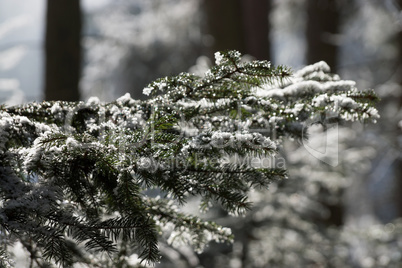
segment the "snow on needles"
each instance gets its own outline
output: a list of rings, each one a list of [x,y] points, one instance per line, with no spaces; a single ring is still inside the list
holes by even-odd
[[[262,97],[282,99],[286,98],[299,97],[306,94],[329,93],[334,93],[340,91],[349,91],[355,89],[355,82],[348,80],[340,80],[339,75],[330,74],[330,67],[324,62],[322,61],[315,64],[307,66],[296,72],[291,78],[286,81],[269,85],[269,83],[262,88],[255,88],[253,89],[256,96]]]
[[[292,116],[298,116],[303,109],[307,111],[313,111],[318,108],[337,113],[345,120],[371,119],[374,121],[379,118],[378,111],[374,108],[367,109],[367,103],[360,103],[353,98],[360,94],[357,89],[355,81],[345,80],[341,80],[338,75],[329,73],[331,68],[324,62],[322,61],[315,64],[307,66],[295,73],[290,79],[283,81],[279,81],[259,87],[252,88],[252,94],[259,99],[260,103],[269,105],[269,101],[276,100],[288,105],[284,110],[285,113]],[[353,113],[356,109],[362,111],[362,116]]]
[[[292,97],[300,97],[301,95],[308,94],[323,93],[341,91],[348,91],[354,89],[355,85],[355,81],[331,81],[323,83],[316,81],[302,81],[298,82],[295,78],[295,83],[288,86],[284,88],[271,88],[268,86],[262,89],[260,88],[255,88],[255,95],[259,97],[263,97],[272,98],[282,99]]]
[[[260,148],[271,152],[275,151],[277,147],[276,143],[272,141],[269,137],[266,137],[259,133],[255,132],[235,132],[233,133],[229,132],[215,131],[208,133],[202,133],[196,136],[190,141],[188,145],[183,147],[182,152],[185,155],[187,155],[189,149],[204,149],[229,148],[236,149],[243,148],[244,146],[252,148]]]

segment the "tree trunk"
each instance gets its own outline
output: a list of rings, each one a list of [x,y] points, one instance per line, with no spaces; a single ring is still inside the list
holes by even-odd
[[[336,73],[338,50],[335,37],[338,32],[340,17],[340,5],[339,0],[307,0],[307,26],[306,30],[307,48],[307,64],[312,64],[324,60],[331,68],[332,72]],[[339,226],[343,224],[344,220],[344,206],[341,204],[325,204],[330,213],[330,215],[328,219],[323,220],[323,224]]]
[[[245,52],[245,47],[242,32],[241,9],[240,0],[204,0],[206,18],[207,34],[210,34],[213,38],[211,48],[212,52],[228,50],[237,50],[243,53]]]
[[[270,30],[268,17],[270,13],[271,7],[271,0],[241,0],[243,29],[243,37],[245,41],[245,52],[253,56],[259,60],[270,60],[270,47],[269,36]]]
[[[307,44],[307,63],[310,64],[323,60],[327,62],[331,68],[332,72],[336,73],[338,48],[335,37],[338,32],[340,16],[340,3],[336,0],[307,0],[307,17],[308,15],[306,32]]]
[[[216,51],[233,50],[237,50],[244,54],[249,54],[260,60],[266,59],[270,59],[269,28],[269,22],[268,18],[271,5],[271,0],[204,0],[207,25],[207,33],[213,37],[213,42],[210,48],[210,55]]]
[[[45,41],[45,100],[58,100],[75,101],[79,100],[79,83],[81,63],[81,13],[79,0],[47,0],[46,28]]]
[[[396,198],[397,210],[397,217],[402,217],[402,195],[400,194],[402,189],[402,160],[400,156],[399,158],[396,162],[396,173],[395,171],[396,177],[396,186],[398,187],[395,187],[394,195]],[[399,55],[398,55],[396,71],[399,72],[399,75],[396,75],[397,79],[397,83],[402,87],[402,74],[401,76],[402,70],[402,27],[399,28],[399,32],[397,35],[397,43]],[[400,93],[399,96],[399,109],[402,110],[402,93]],[[402,128],[400,128],[396,131],[397,135],[402,136],[401,129]],[[399,7],[402,7],[402,0],[398,0]],[[394,137],[397,139],[398,141],[398,137]],[[401,145],[398,146],[401,147]],[[401,150],[401,148],[398,149]],[[398,127],[397,125],[396,128]]]

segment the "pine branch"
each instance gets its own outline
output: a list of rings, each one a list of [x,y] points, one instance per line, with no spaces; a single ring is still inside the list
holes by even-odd
[[[320,118],[313,122],[326,125],[347,120],[377,120],[379,116],[374,106],[378,99],[372,91],[358,91],[353,81],[345,81],[329,72],[329,67],[323,62],[307,67],[293,74],[284,66],[273,67],[266,61],[244,62],[236,50],[216,53],[216,64],[202,77],[185,73],[156,80],[143,90],[152,97],[145,101],[134,100],[127,94],[111,103],[102,103],[94,97],[87,102],[53,102],[31,103],[16,107],[0,107],[0,161],[4,164],[0,169],[0,226],[12,239],[23,240],[31,236],[37,259],[41,257],[66,267],[78,262],[87,263],[87,252],[95,254],[105,253],[113,258],[121,240],[137,251],[143,261],[155,262],[159,260],[158,231],[171,222],[175,227],[167,240],[173,244],[179,241],[192,244],[200,251],[209,240],[229,241],[233,239],[231,233],[212,222],[206,222],[173,208],[175,204],[181,205],[194,196],[201,196],[204,209],[212,203],[218,203],[231,214],[242,214],[252,207],[247,194],[255,187],[266,188],[274,181],[286,178],[286,170],[275,167],[252,166],[251,160],[276,157],[278,147],[286,136],[304,138],[309,124],[316,115]],[[148,197],[150,190],[156,190],[166,197],[158,199]],[[187,239],[190,233],[194,239]]]

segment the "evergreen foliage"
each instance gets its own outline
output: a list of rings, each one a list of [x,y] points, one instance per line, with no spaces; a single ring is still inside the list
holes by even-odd
[[[116,267],[123,264],[122,258],[135,252],[141,261],[156,262],[160,260],[158,241],[166,241],[172,245],[183,242],[192,245],[199,252],[210,241],[233,242],[233,235],[229,229],[181,211],[179,207],[192,197],[200,197],[200,209],[207,210],[210,206],[218,204],[230,214],[243,214],[252,207],[247,195],[254,188],[266,188],[273,182],[286,178],[286,170],[280,167],[262,167],[248,164],[250,159],[273,158],[286,137],[301,139],[306,138],[306,130],[312,119],[318,116],[318,123],[323,125],[340,120],[375,120],[379,117],[374,106],[378,97],[371,91],[358,91],[353,81],[345,81],[330,72],[329,68],[323,61],[292,74],[288,68],[282,66],[272,67],[268,61],[244,61],[237,51],[216,52],[216,64],[202,77],[186,73],[159,79],[151,83],[143,92],[151,97],[144,101],[133,100],[128,93],[111,103],[101,103],[95,96],[86,102],[65,102],[61,101],[34,103],[0,109],[0,230],[1,241],[0,264],[6,266],[9,246],[19,241],[38,267],[48,267],[53,263],[66,267],[82,262],[95,267],[109,258]]]

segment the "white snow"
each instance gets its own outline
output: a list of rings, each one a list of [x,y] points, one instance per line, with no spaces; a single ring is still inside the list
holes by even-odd
[[[55,102],[52,106],[50,110],[52,114],[54,114],[60,112],[62,109],[59,103],[60,102]]]
[[[308,80],[310,81],[294,81],[294,83],[284,88],[272,88],[268,85],[263,88],[253,88],[254,95],[258,97],[274,98],[281,99],[285,97],[296,97],[301,95],[307,93],[311,92],[312,94],[319,93],[342,91],[348,91],[354,89],[356,82],[347,80],[335,81],[322,82],[314,81]]]
[[[308,74],[318,71],[323,71],[327,73],[331,72],[330,71],[330,68],[328,64],[326,62],[322,61],[316,63],[315,64],[309,65],[303,68],[295,73],[295,77],[302,77],[307,75]]]
[[[69,147],[75,148],[73,147],[79,147],[80,145],[78,141],[72,137],[68,137],[66,141],[66,145]]]
[[[151,93],[153,89],[149,87],[145,87],[143,90],[143,94],[149,96]]]
[[[126,94],[117,99],[116,102],[120,104],[128,104],[130,105],[134,103],[135,101],[136,100],[132,99],[130,93],[126,93]]]
[[[223,55],[219,52],[215,52],[214,57],[215,55],[215,63],[216,65],[220,65],[221,64],[223,59]]]
[[[89,105],[99,105],[100,103],[100,101],[98,97],[94,96],[93,96],[88,99],[86,104]]]

